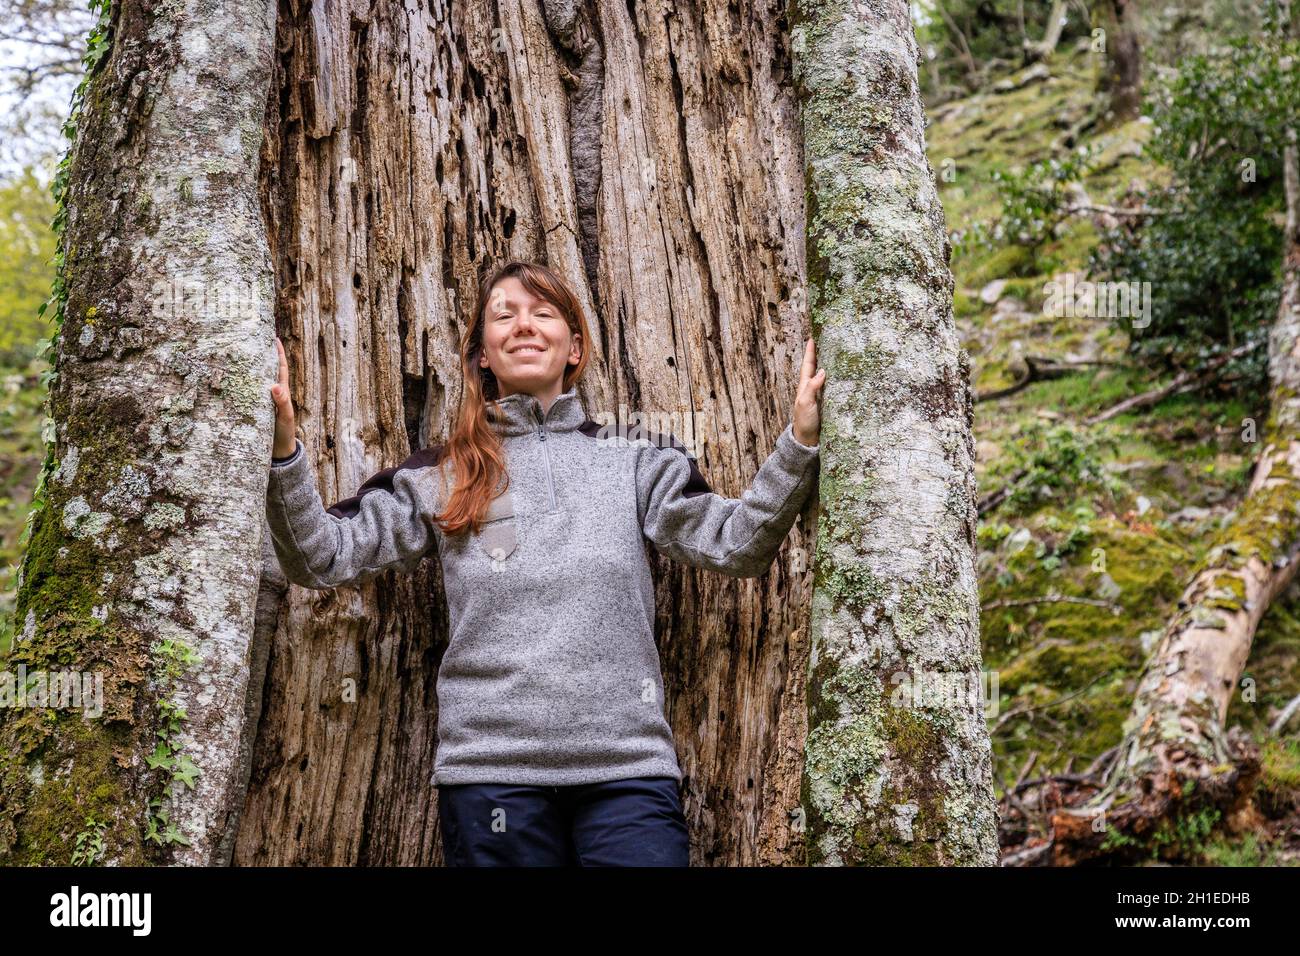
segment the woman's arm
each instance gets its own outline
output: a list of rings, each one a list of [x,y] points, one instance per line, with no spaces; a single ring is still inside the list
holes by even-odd
[[[739,577],[759,576],[766,571],[816,483],[819,460],[820,400],[826,372],[817,369],[814,342],[807,340],[791,421],[778,437],[775,447],[739,500],[715,495],[684,446],[670,435],[667,447],[655,444],[637,449],[635,467],[639,514],[644,532],[662,552],[685,563]]]
[[[418,470],[437,461],[439,449],[421,450],[395,468],[386,469],[369,478],[353,497],[324,509],[302,443],[295,436],[295,416],[290,394],[288,363],[283,346],[276,336],[279,363],[278,380],[270,389],[277,413],[266,501],[266,513],[276,554],[289,581],[314,589],[324,589],[359,581],[399,562],[412,568],[436,540],[438,532],[427,518],[436,506],[426,483],[431,472]]]
[[[776,441],[776,447],[758,471],[750,487],[737,500],[714,494],[685,447],[670,435],[670,447],[651,445],[635,448],[635,470],[639,512],[644,533],[660,551],[683,563],[738,577],[760,576],[769,568],[789,530],[816,484],[820,446],[806,446],[794,439],[791,425],[787,425]]]
[[[294,453],[285,460],[273,459],[267,488],[266,511],[275,550],[287,579],[304,587],[322,589],[355,583],[397,564],[411,569],[436,542],[437,530],[425,516],[431,500],[421,493],[417,482],[430,480],[430,472],[421,468],[434,462],[430,451],[420,451],[397,467],[385,469],[368,479],[354,496],[325,509],[319,495],[314,474],[300,441],[296,441]]]

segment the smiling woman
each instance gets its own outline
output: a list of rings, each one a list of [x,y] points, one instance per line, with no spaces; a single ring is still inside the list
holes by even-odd
[[[573,330],[556,305],[546,299],[532,293],[516,275],[508,275],[497,283],[490,294],[479,361],[481,368],[491,371],[496,376],[501,396],[528,391],[548,405],[558,395],[567,365],[577,365],[582,357],[582,332]]]
[[[602,441],[602,426],[588,417],[575,386],[586,364],[587,326],[577,299],[560,276],[540,265],[511,262],[485,280],[461,349],[465,386],[456,426],[445,444],[422,450],[368,480],[354,497],[324,510],[302,444],[294,438],[287,365],[281,351],[276,448],[266,500],[276,554],[289,581],[314,589],[345,585],[436,552],[442,568],[452,633],[437,676],[438,742],[433,774],[446,859],[454,865],[688,865],[688,841],[679,788],[683,777],[663,705],[664,687],[653,624],[657,615],[646,541],[674,560],[739,578],[764,574],[817,482],[820,372],[814,373],[814,349],[807,343],[794,416],[741,499],[714,494],[687,448],[672,435],[655,435],[638,426],[627,442]],[[500,832],[492,825],[500,808],[508,808],[509,827]]]

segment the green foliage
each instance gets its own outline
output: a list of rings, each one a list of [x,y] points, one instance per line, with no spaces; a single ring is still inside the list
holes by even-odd
[[[41,431],[45,389],[39,386],[40,370],[46,367],[44,361],[33,359],[25,370],[0,368],[0,572],[8,571],[4,585],[0,590],[0,656],[7,652],[13,625],[9,619],[13,609],[18,564],[21,559],[27,532],[25,525],[35,484],[38,480],[41,461],[45,452]]]
[[[1034,163],[1024,169],[994,170],[992,178],[998,189],[1002,205],[1001,217],[987,239],[996,244],[1008,242],[1029,250],[1033,274],[1049,273],[1057,264],[1040,262],[1041,247],[1055,237],[1059,226],[1069,217],[1069,185],[1080,181],[1091,172],[1092,148],[1082,145],[1062,159],[1051,157]]]
[[[42,306],[49,288],[51,260],[54,254],[55,242],[49,224],[54,213],[54,204],[51,197],[29,166],[10,180],[0,183],[0,291],[0,368],[23,367],[36,355],[39,341],[49,336],[49,323],[44,319]]]
[[[158,705],[161,716],[161,725],[157,731],[158,740],[154,752],[145,758],[149,769],[161,770],[169,775],[168,788],[179,785],[192,789],[200,770],[183,750],[182,728],[187,716],[186,711],[165,697],[161,697]],[[156,663],[154,680],[160,687],[171,688],[181,679],[187,669],[200,662],[200,657],[190,645],[178,639],[160,639],[150,647]],[[172,843],[189,845],[189,841],[171,820],[160,796],[151,800],[146,826],[145,839],[161,845]]]
[[[1237,841],[1221,835],[1207,844],[1202,855],[1205,865],[1217,867],[1274,866],[1284,865],[1276,850],[1254,833],[1247,833]]]
[[[86,818],[87,829],[80,832],[75,839],[75,846],[70,862],[74,866],[90,866],[102,859],[105,849],[105,845],[103,837],[107,827],[106,823],[97,821],[92,815]]]
[[[1042,523],[1045,530],[1065,533],[1050,551],[1045,541],[1037,540],[1035,557],[1039,559],[1044,570],[1053,571],[1060,567],[1064,559],[1078,552],[1092,537],[1092,528],[1090,522],[1095,521],[1097,516],[1089,504],[1082,502],[1071,509],[1070,516],[1072,520],[1068,523],[1061,521],[1055,514],[1048,514]]]
[[[1139,227],[1121,225],[1096,249],[1090,266],[1096,274],[1120,281],[1150,281],[1153,299],[1147,327],[1135,329],[1129,319],[1116,320],[1131,334],[1131,350],[1150,363],[1168,368],[1195,367],[1208,357],[1262,335],[1274,319],[1278,303],[1281,236],[1278,219],[1283,191],[1281,158],[1286,126],[1300,111],[1300,74],[1285,59],[1300,56],[1300,45],[1256,37],[1235,40],[1217,53],[1187,58],[1176,77],[1153,90],[1149,104],[1156,130],[1144,146],[1144,159],[1171,171],[1170,184],[1146,202],[1167,214],[1150,217]],[[1257,391],[1265,382],[1265,351],[1262,347],[1223,371],[1225,377],[1241,376],[1240,388]]]
[[[1028,513],[1047,501],[1058,501],[1067,495],[1072,499],[1089,487],[1113,494],[1123,489],[1122,483],[1107,472],[1102,463],[1100,445],[1103,440],[1092,437],[1089,433],[1064,424],[1049,426],[1034,420],[1028,424],[1009,449],[1011,467],[1016,470],[1024,469],[1024,473],[1014,484],[1003,507],[1009,512]]]

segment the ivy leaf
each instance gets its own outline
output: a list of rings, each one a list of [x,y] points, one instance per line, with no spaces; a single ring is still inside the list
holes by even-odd
[[[173,778],[182,782],[192,790],[194,787],[194,780],[200,774],[200,769],[191,760],[187,754],[182,753],[177,762],[177,770],[173,773]]]
[[[146,758],[147,765],[152,769],[171,769],[174,764],[172,757],[172,752],[165,742],[159,742],[154,752]]]

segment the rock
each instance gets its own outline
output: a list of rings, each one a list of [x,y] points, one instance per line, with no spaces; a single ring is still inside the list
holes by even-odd
[[[1023,310],[1023,303],[1016,299],[1004,298],[999,299],[990,318],[990,322],[998,322],[1009,320],[1020,322],[1032,321],[1037,317]]]
[[[1103,573],[1100,577],[1096,590],[1101,599],[1110,601],[1116,598],[1122,593],[1120,588],[1108,573]]]
[[[1118,474],[1126,474],[1130,472],[1145,470],[1155,468],[1160,466],[1160,462],[1152,460],[1141,459],[1128,462],[1121,462],[1107,463],[1106,467],[1108,471]]]
[[[1004,546],[1007,554],[1015,554],[1021,551],[1033,540],[1033,536],[1029,529],[1022,527],[1010,534],[1005,540]]]
[[[989,305],[993,305],[998,299],[1003,289],[1007,283],[1007,279],[997,279],[987,284],[980,292],[980,298],[983,303]]]
[[[1172,487],[1179,497],[1185,496],[1190,490],[1190,483],[1185,467],[1177,462],[1167,462],[1161,469],[1162,478]]]
[[[1211,512],[1210,509],[1192,506],[1181,509],[1170,516],[1172,521],[1177,522],[1198,522],[1204,520],[1210,516]]]

